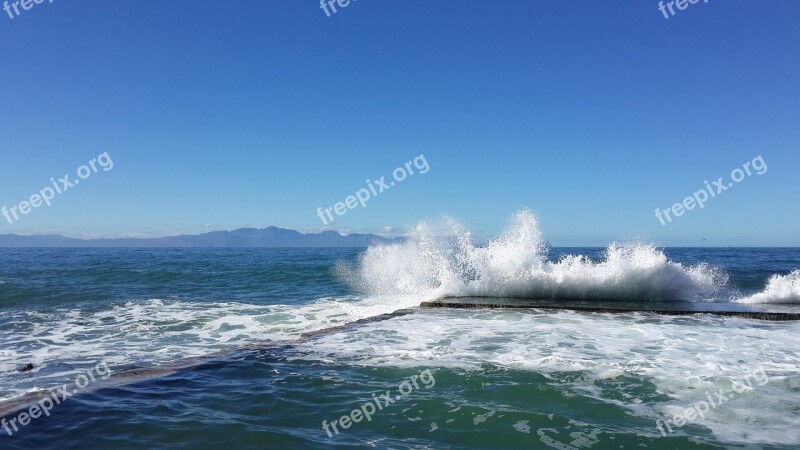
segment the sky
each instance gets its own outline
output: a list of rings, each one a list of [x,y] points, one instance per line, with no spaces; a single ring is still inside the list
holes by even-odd
[[[527,207],[539,217],[545,238],[555,245],[606,245],[612,241],[644,240],[659,245],[712,246],[800,246],[800,31],[800,2],[789,0],[759,2],[700,0],[666,19],[655,0],[583,1],[357,0],[327,16],[316,0],[44,1],[12,17],[0,10],[0,64],[6,77],[0,92],[0,206],[15,208],[67,173],[75,181],[78,168],[106,151],[114,168],[100,170],[14,221],[0,217],[0,233],[35,234],[56,233],[74,237],[157,236],[274,225],[313,233],[324,229],[399,234],[421,220],[455,217],[481,241],[501,232],[514,212]],[[394,170],[422,154],[429,169],[399,182],[324,224],[318,214],[383,176],[388,184]],[[722,177],[726,186],[733,170],[760,157],[768,171],[751,175],[664,225],[655,216]]]

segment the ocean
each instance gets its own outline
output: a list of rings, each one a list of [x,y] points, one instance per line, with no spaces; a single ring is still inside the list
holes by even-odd
[[[795,449],[800,445],[800,323],[704,315],[666,316],[632,311],[615,314],[533,309],[528,310],[419,308],[421,301],[452,297],[574,299],[603,302],[683,302],[758,306],[797,313],[800,295],[800,248],[658,248],[645,244],[614,244],[606,248],[552,248],[542,239],[537,225],[523,214],[498,240],[474,246],[468,233],[454,226],[445,231],[420,225],[403,244],[365,249],[0,249],[0,408],[6,429],[0,429],[0,449],[154,448],[275,448],[279,449],[374,448],[622,449],[743,448]],[[64,399],[48,390],[65,384],[71,394]]]

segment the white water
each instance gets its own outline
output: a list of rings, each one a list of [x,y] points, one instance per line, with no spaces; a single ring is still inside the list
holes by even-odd
[[[1,397],[16,396],[31,388],[28,376],[21,382],[16,370],[29,361],[35,365],[34,382],[48,384],[48,377],[63,377],[64,372],[53,374],[46,370],[48,364],[76,366],[66,374],[77,373],[81,362],[92,366],[102,359],[115,366],[134,364],[147,365],[176,360],[252,343],[291,340],[304,333],[418,305],[421,300],[455,296],[528,297],[551,299],[626,300],[678,300],[697,301],[713,298],[725,284],[724,272],[703,265],[687,266],[668,260],[662,251],[645,244],[610,245],[605,259],[596,262],[582,255],[572,255],[555,262],[548,261],[544,240],[536,218],[528,210],[515,214],[503,235],[484,246],[476,246],[472,241],[470,232],[451,219],[438,227],[425,223],[418,224],[403,244],[368,248],[355,267],[337,268],[365,295],[339,298],[323,298],[306,305],[253,305],[230,302],[196,302],[152,300],[131,301],[102,310],[59,309],[52,311],[0,311],[2,323],[27,324],[24,332],[0,336],[0,385],[9,389]],[[800,297],[800,270],[789,275],[771,277],[765,291],[740,301],[778,303],[797,302]]]
[[[256,305],[232,302],[192,302],[155,299],[125,302],[102,310],[58,309],[46,312],[28,311],[0,311],[0,323],[25,324],[25,332],[0,334],[0,400],[17,397],[27,392],[60,384],[84,372],[103,360],[113,369],[135,366],[144,367],[212,354],[217,351],[255,344],[292,340],[309,331],[340,325],[396,309],[392,300],[366,299],[356,297],[322,298],[307,305]],[[17,370],[30,361],[35,370],[23,376]]]
[[[800,304],[800,270],[796,270],[785,276],[778,275],[774,275],[768,280],[767,285],[763,292],[742,299],[741,302],[748,303],[772,303],[795,304]]]
[[[106,310],[0,311],[0,322],[26,324],[25,332],[0,335],[0,399],[18,396],[27,391],[60,383],[103,360],[113,368],[130,365],[148,366],[250,344],[296,339],[300,334],[418,305],[421,300],[455,296],[530,297],[551,299],[700,301],[717,298],[727,281],[724,272],[703,265],[687,266],[668,260],[662,251],[645,244],[611,244],[604,259],[596,261],[577,254],[548,262],[545,244],[536,218],[528,210],[515,214],[503,235],[484,246],[475,246],[470,233],[451,219],[441,228],[421,222],[404,243],[367,249],[356,266],[338,268],[365,295],[320,299],[307,305],[255,305],[238,303],[141,300],[116,305]],[[630,362],[630,357],[593,351],[581,343],[582,353],[568,353],[559,342],[582,343],[588,330],[602,330],[606,339],[585,340],[605,349],[632,346],[643,336],[663,336],[669,345],[659,353],[638,352],[640,358],[663,358],[662,380],[684,376],[667,367],[677,364],[662,351],[695,358],[683,370],[695,373],[705,367],[741,367],[741,352],[765,352],[764,361],[777,365],[795,361],[785,355],[797,351],[797,329],[750,322],[718,322],[696,319],[687,323],[712,324],[699,329],[691,325],[658,331],[668,319],[654,319],[647,325],[624,323],[622,316],[514,314],[462,314],[440,322],[437,315],[427,312],[380,323],[394,330],[399,325],[407,327],[409,348],[398,348],[377,338],[364,340],[369,349],[358,345],[347,347],[362,350],[363,361],[376,364],[418,363],[434,357],[441,365],[487,362],[542,371],[551,365],[562,369],[594,367],[599,374],[615,370],[601,365],[596,361]],[[800,270],[787,275],[771,277],[764,292],[739,300],[744,302],[799,303]],[[478,342],[491,342],[508,339],[508,352],[481,351]],[[323,344],[313,357],[350,357],[347,351],[327,348]],[[29,361],[35,365],[34,373],[21,377],[16,370]],[[716,344],[739,351],[722,357]],[[708,347],[702,361],[697,361],[698,346]],[[543,346],[531,347],[529,339],[545,339]],[[453,334],[461,336],[463,345],[453,345]],[[361,336],[357,331],[335,336]],[[729,332],[729,323],[742,324]],[[753,333],[759,334],[761,341],[751,339]],[[757,354],[744,360],[757,361]]]
[[[706,317],[668,317],[634,313],[613,315],[594,313],[483,310],[461,311],[434,309],[385,321],[370,323],[354,329],[323,336],[297,345],[299,359],[365,367],[446,368],[459,371],[483,371],[488,365],[504,369],[535,372],[544,375],[573,394],[589,397],[627,410],[631,415],[651,420],[653,425],[646,432],[656,435],[655,421],[684,413],[684,409],[722,389],[728,394],[733,393],[731,381],[740,382],[749,375],[752,387],[714,408],[693,423],[711,430],[715,437],[725,442],[758,444],[768,442],[800,446],[800,416],[795,412],[800,400],[800,358],[797,353],[800,343],[800,324],[756,321],[734,318]],[[628,391],[640,391],[637,381],[622,393],[611,387],[614,379],[626,374],[652,383],[656,392],[643,399]]]
[[[509,226],[501,236],[484,246],[476,246],[472,241],[470,233],[452,220],[448,220],[443,229],[436,230],[427,223],[418,224],[404,244],[369,248],[362,258],[360,268],[348,270],[354,284],[371,295],[406,295],[421,299],[473,296],[486,297],[514,297],[544,299],[555,299],[654,301],[699,301],[711,299],[727,281],[726,273],[703,265],[687,266],[668,260],[661,250],[647,244],[611,244],[603,261],[594,261],[582,255],[569,255],[556,262],[548,261],[546,248],[537,220],[531,212],[524,210],[515,214]]]

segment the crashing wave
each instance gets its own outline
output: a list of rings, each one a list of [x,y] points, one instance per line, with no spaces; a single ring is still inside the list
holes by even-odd
[[[500,237],[483,246],[473,244],[470,232],[451,219],[446,220],[443,230],[424,222],[417,225],[403,243],[369,248],[362,257],[355,277],[358,287],[372,295],[412,295],[425,299],[472,296],[489,297],[510,297],[561,300],[693,301],[709,299],[727,282],[727,274],[704,264],[689,266],[670,261],[662,251],[651,245],[639,244],[611,244],[603,260],[595,261],[583,255],[568,255],[557,261],[548,261],[547,248],[536,217],[529,210],[522,210],[514,215],[509,225]]]

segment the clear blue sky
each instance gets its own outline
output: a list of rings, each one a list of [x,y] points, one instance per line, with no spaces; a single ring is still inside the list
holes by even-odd
[[[274,225],[308,231],[327,228],[369,232],[389,225],[398,230],[445,213],[460,219],[481,239],[499,232],[511,213],[525,206],[539,214],[546,237],[556,245],[606,245],[610,240],[643,239],[662,245],[800,245],[800,1],[702,1],[666,20],[654,0],[586,1],[409,1],[359,0],[327,18],[316,0],[158,1],[57,0],[36,5],[12,20],[0,10],[0,61],[6,79],[0,93],[0,206],[12,207],[105,150],[115,162],[112,171],[98,174],[12,224],[0,217],[0,233],[60,233],[72,236],[158,235]],[[315,208],[330,206],[422,152],[431,171],[408,179],[323,228]],[[723,194],[663,227],[654,216],[655,208],[666,208],[760,154],[770,169],[762,176],[751,176]]]

